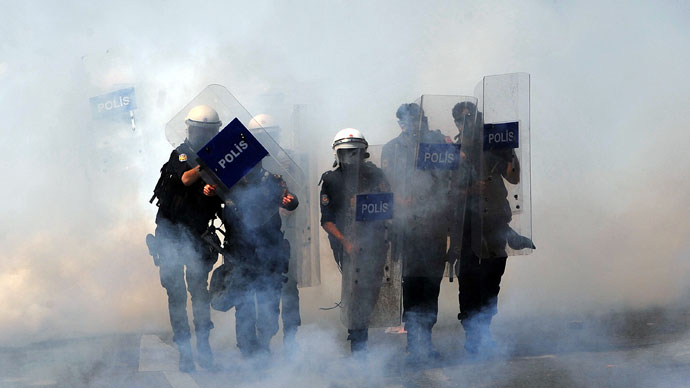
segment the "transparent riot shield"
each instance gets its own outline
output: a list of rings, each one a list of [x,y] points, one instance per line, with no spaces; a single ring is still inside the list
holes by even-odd
[[[304,194],[300,200],[300,206],[293,212],[283,214],[283,225],[285,236],[290,243],[291,250],[290,269],[290,276],[296,280],[299,287],[311,287],[320,285],[319,235],[318,185],[306,185]],[[308,108],[304,105],[294,105],[292,114],[291,125],[287,128],[281,130],[280,141],[289,144],[298,145],[295,139],[308,137],[309,131]],[[302,170],[307,182],[317,182],[319,178],[315,174],[315,158],[310,156],[308,150],[301,147],[296,147],[286,151]]]
[[[292,212],[281,211],[282,221],[282,229],[290,245],[290,263],[288,276],[290,282],[295,281],[299,287],[308,287],[320,285],[320,267],[318,247],[318,231],[319,227],[318,212],[318,187],[314,185],[306,185],[304,195],[299,198],[300,206]],[[307,105],[293,105],[290,121],[286,117],[284,105],[274,102],[266,104],[267,110],[253,118],[248,129],[264,130],[284,148],[285,152],[275,156],[284,168],[289,170],[291,166],[290,161],[294,160],[304,173],[305,179],[310,182],[317,182],[319,177],[313,176],[315,169],[312,165],[313,160],[309,154],[309,150],[304,144],[296,140],[309,138],[310,124]]]
[[[319,203],[314,197],[318,198],[318,191],[315,195],[316,187],[307,186],[304,191],[304,195],[300,198],[300,206],[292,212],[283,212],[283,228],[286,238],[290,243],[290,275],[297,281],[298,287],[311,287],[320,285],[320,265],[318,251],[318,234],[314,236],[319,224],[318,218],[318,209],[314,209],[314,205]],[[301,166],[305,166],[305,175],[309,177],[310,167],[308,154],[301,153],[293,155],[293,159]]]
[[[233,187],[251,171],[256,171],[255,167],[262,166],[268,173],[280,175],[285,182],[288,190],[296,195],[298,199],[304,196],[304,175],[301,169],[268,133],[259,126],[248,128],[253,116],[245,109],[225,87],[214,84],[206,87],[168,122],[165,129],[166,137],[173,147],[187,146],[194,155],[187,156],[192,164],[202,165],[201,175],[205,182],[216,185],[218,193],[225,202],[233,202]],[[188,128],[185,119],[192,108],[203,105],[213,108],[218,114],[222,123],[220,132],[203,146],[193,145],[188,138]],[[277,210],[270,206],[255,206],[242,212],[244,221],[255,226],[261,225],[273,216]]]
[[[434,164],[434,158],[438,159],[435,169],[446,170],[450,174],[442,178],[450,180],[447,192],[447,217],[446,221],[448,234],[446,264],[444,275],[452,278],[454,274],[454,264],[459,258],[463,243],[465,221],[468,179],[469,172],[466,153],[462,150],[463,144],[469,141],[467,137],[469,132],[464,130],[472,128],[476,125],[476,112],[477,98],[469,96],[445,95],[423,95],[419,100],[426,124],[429,130],[440,132],[444,137],[444,145],[433,145],[445,151],[445,154],[437,152],[438,157],[428,151],[430,146],[420,145],[420,149],[424,154],[421,160],[430,160]],[[440,180],[438,184],[445,185],[444,180]],[[439,203],[443,205],[443,199],[439,199]]]
[[[339,167],[335,172],[342,180],[342,192],[335,194],[333,200],[340,202],[340,214],[336,218],[336,224],[348,243],[344,244],[341,266],[342,272],[341,305],[341,320],[348,329],[358,329],[395,326],[400,325],[401,315],[401,263],[393,258],[390,253],[389,228],[391,220],[395,212],[393,194],[382,170],[372,161]],[[377,160],[381,148],[370,147],[369,152]],[[362,153],[361,149],[347,150],[347,152]]]
[[[88,179],[93,180],[93,186],[98,186],[97,181],[101,179],[112,180],[114,173],[128,171],[148,164],[142,162],[142,156],[135,158],[130,157],[132,150],[140,150],[144,148],[142,134],[136,130],[135,114],[138,114],[137,99],[138,84],[136,74],[125,53],[120,50],[88,52],[81,59],[82,71],[78,79],[83,82],[75,84],[75,90],[83,93],[84,102],[88,102],[90,113],[90,130],[84,132],[85,139],[90,145],[83,151],[89,153],[88,158],[90,162],[86,169]]]
[[[393,222],[393,255],[404,262],[404,276],[415,277],[437,277],[452,274],[446,262],[454,262],[462,244],[466,190],[466,175],[464,171],[462,156],[463,135],[453,117],[453,108],[460,103],[477,104],[474,97],[424,95],[414,103],[402,105],[396,113],[402,133],[384,146],[382,164],[396,195],[397,212]],[[450,245],[457,254],[447,254]],[[468,117],[461,119],[462,123],[473,119]]]
[[[530,158],[530,76],[526,72],[500,75],[485,76],[475,89],[475,95],[479,98],[478,127],[472,137],[471,157],[472,179],[469,189],[474,193],[470,200],[472,249],[481,258],[501,257],[530,254],[534,248],[531,237]]]

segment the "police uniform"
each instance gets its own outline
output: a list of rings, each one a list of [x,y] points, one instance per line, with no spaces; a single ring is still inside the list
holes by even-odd
[[[458,316],[465,330],[468,340],[465,346],[469,351],[477,351],[480,331],[489,327],[492,318],[497,312],[497,304],[501,278],[505,270],[507,259],[505,248],[507,234],[512,215],[502,174],[506,172],[509,163],[515,156],[513,150],[500,150],[498,151],[484,151],[483,191],[479,193],[474,190],[479,181],[477,171],[471,167],[472,163],[468,162],[466,170],[469,174],[469,193],[465,218],[462,246],[459,263],[456,267],[459,291],[458,295],[460,312]],[[482,259],[474,251],[473,240],[481,239],[480,249],[489,257]],[[481,232],[481,236],[473,235]],[[470,149],[468,155],[473,155]],[[475,150],[479,149],[475,144]],[[481,222],[481,228],[477,224]]]
[[[419,350],[431,350],[431,330],[437,320],[440,285],[444,272],[448,230],[449,204],[447,203],[450,175],[449,170],[421,170],[416,168],[416,151],[419,143],[444,143],[448,141],[439,130],[431,131],[423,127],[419,134],[419,141],[405,131],[382,147],[382,166],[386,175],[390,179],[395,195],[405,201],[410,201],[408,205],[396,207],[396,221],[394,225],[394,255],[403,258],[403,318],[408,335],[408,351],[413,353]]]
[[[378,300],[381,288],[388,245],[386,238],[386,228],[385,221],[358,222],[355,229],[355,212],[353,208],[356,194],[363,193],[390,192],[390,186],[382,170],[370,162],[363,162],[353,169],[357,172],[345,171],[340,167],[324,173],[321,178],[322,185],[320,194],[321,226],[328,222],[334,223],[340,232],[358,248],[356,259],[349,256],[340,242],[329,234],[328,238],[337,264],[342,268],[343,284],[343,293],[349,293],[343,296],[346,311],[349,339],[353,351],[364,350],[368,336],[368,328],[371,315]],[[350,270],[353,265],[357,266],[354,271]],[[348,176],[349,172],[357,176]]]
[[[297,271],[297,262],[298,257],[290,257],[290,265],[286,280],[281,290],[281,315],[283,326],[284,341],[293,341],[297,331],[297,328],[301,325],[300,306],[298,282],[296,271]],[[286,250],[290,251],[289,240],[285,239],[288,249]]]
[[[299,205],[296,196],[288,205],[282,206],[282,198],[288,193],[286,184],[280,175],[272,174],[258,166],[255,170],[249,173],[232,188],[230,195],[231,203],[227,203],[223,215],[227,231],[226,249],[232,254],[231,263],[234,271],[238,271],[238,288],[243,290],[236,305],[236,329],[237,345],[244,356],[250,356],[258,351],[268,352],[270,339],[277,333],[281,289],[286,278],[289,267],[289,245],[282,235],[279,207],[292,211]]]
[[[298,282],[297,270],[299,270],[301,249],[297,254],[291,255],[290,260],[289,270],[287,274],[287,279],[283,285],[281,292],[281,317],[283,325],[283,335],[284,343],[288,346],[292,346],[296,335],[297,329],[301,324]],[[287,244],[293,243],[295,247],[299,247],[302,241],[299,241],[298,235],[301,231],[297,231],[296,218],[296,214],[290,213],[283,217],[283,227],[286,237]],[[286,150],[286,157],[294,157],[299,156],[290,150]]]
[[[202,193],[206,183],[200,179],[188,187],[182,183],[182,175],[193,167],[189,159],[194,153],[185,142],[172,152],[164,172],[168,174],[169,180],[166,192],[161,200],[156,219],[156,238],[159,242],[160,250],[159,263],[161,284],[167,290],[170,320],[173,331],[173,340],[177,343],[188,341],[190,337],[190,330],[186,310],[188,289],[192,299],[193,321],[197,336],[207,336],[213,325],[210,318],[210,300],[207,281],[209,272],[217,259],[217,254],[212,251],[201,241],[200,236],[208,227],[209,223],[221,209],[222,201],[216,196],[209,197]]]

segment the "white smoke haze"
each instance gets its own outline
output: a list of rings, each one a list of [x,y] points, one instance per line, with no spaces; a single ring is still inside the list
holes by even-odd
[[[141,3],[34,2],[3,4],[0,19],[0,120],[3,182],[0,200],[0,346],[115,332],[169,332],[166,295],[143,239],[154,227],[155,207],[147,202],[170,149],[163,127],[189,100],[210,83],[224,84],[252,114],[267,113],[275,99],[283,107],[307,103],[316,130],[300,139],[319,161],[319,174],[331,167],[331,137],[342,127],[360,128],[371,144],[383,144],[399,133],[394,114],[398,106],[426,94],[471,94],[483,75],[522,71],[531,73],[531,113],[533,236],[537,248],[531,256],[510,258],[502,284],[497,321],[550,314],[594,315],[612,310],[675,306],[690,294],[687,278],[690,273],[690,153],[686,152],[690,141],[690,35],[687,28],[690,12],[688,3],[502,2],[259,2],[244,4],[154,1]],[[322,233],[322,286],[301,289],[303,326],[298,336],[305,349],[323,343],[325,349],[342,352],[345,334],[336,311],[317,310],[339,300],[340,277]],[[136,87],[136,130],[128,123],[91,120],[89,98],[118,88],[117,84]],[[234,313],[214,314],[213,340],[229,352],[234,350]],[[457,283],[443,284],[439,325],[457,325]]]

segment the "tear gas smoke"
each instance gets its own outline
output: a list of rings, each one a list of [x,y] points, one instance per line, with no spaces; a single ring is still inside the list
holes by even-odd
[[[231,7],[223,2],[207,3],[87,4],[80,2],[4,4],[0,22],[0,84],[3,178],[0,271],[0,345],[23,345],[33,341],[117,332],[169,332],[165,293],[143,239],[154,227],[155,207],[147,203],[161,166],[171,151],[162,131],[167,121],[193,96],[210,83],[224,84],[251,113],[273,113],[285,123],[294,104],[308,104],[313,124],[310,132],[297,134],[291,141],[308,147],[320,173],[330,168],[333,158],[329,140],[338,129],[352,127],[362,130],[371,144],[383,144],[400,133],[394,117],[398,106],[425,93],[470,95],[483,75],[522,71],[531,72],[533,238],[538,248],[531,256],[509,259],[500,297],[498,320],[570,313],[584,316],[610,310],[674,306],[688,296],[690,215],[687,196],[690,191],[689,112],[690,39],[686,27],[690,8],[684,3],[651,4],[481,3],[447,4],[405,1],[396,3],[305,2],[301,4],[263,3]],[[299,337],[305,349],[341,349],[329,341],[344,334],[336,313],[317,310],[339,299],[339,277],[323,233],[321,241],[322,285],[301,290],[303,325]],[[128,117],[124,122],[92,119],[88,99],[125,86],[134,86],[137,99],[134,131]],[[439,325],[457,325],[457,285],[444,283],[440,303]],[[234,336],[229,314],[213,314],[219,347],[232,347]],[[313,187],[319,179],[315,172],[308,180]]]

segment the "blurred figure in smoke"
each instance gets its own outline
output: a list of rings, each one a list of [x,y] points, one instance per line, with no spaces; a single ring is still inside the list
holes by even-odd
[[[250,358],[256,355],[268,355],[270,351],[269,342],[278,330],[278,320],[281,291],[286,280],[289,264],[290,247],[281,230],[280,208],[291,211],[298,207],[298,199],[288,191],[287,185],[280,175],[272,174],[261,167],[260,163],[253,168],[234,186],[230,193],[231,201],[226,203],[223,215],[226,232],[225,246],[232,256],[229,260],[238,281],[238,287],[241,291],[236,304],[236,330],[237,344],[244,358]]]
[[[379,297],[388,247],[385,221],[358,222],[355,218],[356,195],[363,193],[390,192],[390,186],[382,171],[372,163],[364,160],[369,156],[367,152],[368,143],[358,129],[348,128],[340,131],[335,136],[332,147],[336,155],[337,169],[322,174],[321,203],[321,225],[327,233],[336,262],[342,273],[342,284],[341,293],[342,307],[341,316],[348,329],[348,336],[353,354],[363,354],[366,348],[370,318]]]
[[[147,235],[147,242],[156,264],[160,269],[161,284],[167,291],[171,325],[173,330],[173,339],[180,353],[179,366],[180,371],[188,372],[195,369],[190,342],[191,335],[187,315],[187,289],[191,295],[199,364],[205,368],[213,368],[214,361],[208,339],[213,325],[210,318],[210,298],[208,290],[208,275],[218,257],[217,252],[213,251],[202,241],[201,236],[209,227],[209,223],[220,211],[222,202],[216,195],[216,188],[202,180],[200,174],[201,167],[192,161],[194,149],[198,149],[217,133],[221,125],[217,112],[210,107],[201,105],[192,109],[186,118],[187,136],[185,142],[172,152],[169,160],[161,170],[162,174],[154,192],[154,198],[158,198],[159,209],[156,218],[157,226],[155,236]]]
[[[512,218],[512,214],[508,200],[504,179],[513,185],[520,182],[520,165],[513,149],[490,150],[482,151],[480,144],[480,129],[483,124],[482,116],[471,102],[463,102],[455,105],[451,111],[458,133],[455,139],[459,143],[464,139],[470,143],[462,145],[463,171],[469,179],[467,201],[459,261],[456,267],[459,289],[460,320],[466,335],[465,348],[468,353],[475,354],[482,350],[490,350],[496,346],[490,332],[490,325],[492,318],[497,312],[497,304],[501,278],[504,273],[507,259],[506,244],[514,249],[534,248],[531,240],[519,235],[508,226]],[[477,221],[480,216],[483,223],[481,240],[483,244],[489,244],[494,257],[481,259],[474,251],[472,245],[473,238],[472,233],[479,233],[479,228],[474,228],[472,223]],[[479,174],[477,159],[483,151],[485,174]],[[488,207],[495,210],[481,215],[482,200],[486,202]],[[478,176],[486,176],[481,181]],[[455,245],[455,241],[451,241],[451,247]]]
[[[383,147],[382,156],[382,167],[391,183],[396,199],[393,247],[394,255],[403,260],[403,319],[407,333],[407,348],[410,362],[419,362],[438,358],[439,354],[434,348],[432,342],[432,329],[437,320],[440,285],[445,270],[447,237],[447,224],[438,221],[446,218],[448,211],[447,197],[449,177],[449,172],[441,170],[421,170],[416,168],[415,162],[417,148],[420,143],[446,143],[450,141],[439,131],[430,131],[425,117],[418,103],[401,104],[396,113],[402,132]]]
[[[283,341],[285,348],[289,351],[294,351],[297,349],[296,340],[296,335],[298,328],[301,324],[299,300],[298,280],[296,274],[296,270],[298,257],[293,257],[291,254],[290,261],[289,270],[287,274],[287,280],[283,285],[281,292],[281,316],[283,324]],[[269,114],[261,114],[254,117],[251,121],[248,128],[251,130],[265,130],[274,140],[279,141],[280,138],[281,128]],[[291,224],[295,222],[295,218],[292,212],[284,210],[281,213],[284,219],[284,225],[286,234],[295,234],[291,233],[295,228]],[[287,235],[287,240],[293,244],[301,244],[294,236]],[[285,151],[290,154],[290,149]],[[292,251],[288,248],[288,252]]]

